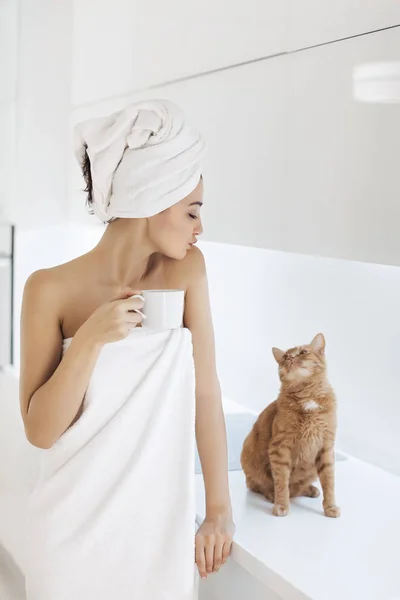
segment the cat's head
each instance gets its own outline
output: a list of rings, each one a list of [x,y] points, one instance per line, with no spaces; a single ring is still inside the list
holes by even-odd
[[[285,352],[277,348],[272,349],[273,354],[279,366],[279,375],[282,383],[300,383],[323,373],[326,367],[325,356],[325,337],[320,333],[314,338],[310,344],[289,349]]]

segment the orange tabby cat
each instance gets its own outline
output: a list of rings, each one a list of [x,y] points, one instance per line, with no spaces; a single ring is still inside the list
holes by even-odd
[[[335,504],[334,485],[334,448],[336,428],[336,402],[334,393],[327,379],[325,356],[325,340],[323,334],[318,334],[309,345],[293,348],[285,352],[273,347],[273,354],[279,365],[281,388],[278,399],[266,407],[259,416],[251,431],[245,440],[241,455],[241,462],[248,488],[265,496],[270,502],[274,503],[273,512],[274,516],[286,516],[289,511],[289,498],[297,496],[319,497],[319,490],[311,484],[319,477],[323,492],[323,505],[325,515],[329,517],[340,517],[340,510]]]

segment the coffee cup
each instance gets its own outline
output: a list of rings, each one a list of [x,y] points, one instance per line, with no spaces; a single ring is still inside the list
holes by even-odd
[[[159,331],[179,328],[182,327],[184,308],[184,290],[174,289],[158,289],[154,290],[144,290],[140,293],[144,299],[144,305],[141,311],[144,315],[142,323],[142,327],[151,330]]]

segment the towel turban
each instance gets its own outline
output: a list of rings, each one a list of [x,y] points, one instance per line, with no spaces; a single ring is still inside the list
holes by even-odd
[[[103,222],[110,222],[115,218],[141,218],[153,216],[177,203],[193,191],[199,183],[201,172],[201,163],[205,147],[204,140],[197,130],[189,124],[180,108],[170,101],[164,100],[150,100],[131,104],[120,111],[108,116],[92,119],[79,123],[75,128],[75,154],[81,165],[86,150],[89,157],[91,170],[93,207],[95,215]]]

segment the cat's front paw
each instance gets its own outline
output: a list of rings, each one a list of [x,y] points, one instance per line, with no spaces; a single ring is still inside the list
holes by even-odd
[[[340,509],[338,506],[332,505],[334,506],[324,507],[324,512],[326,517],[335,518],[336,518],[340,517],[341,513]]]
[[[287,516],[289,512],[289,506],[287,506],[280,504],[275,504],[272,511],[273,515],[278,517]]]

